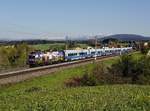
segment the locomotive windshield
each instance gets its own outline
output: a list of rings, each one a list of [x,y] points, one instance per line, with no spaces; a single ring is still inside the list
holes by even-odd
[[[33,55],[29,55],[29,59],[34,59],[36,57]]]

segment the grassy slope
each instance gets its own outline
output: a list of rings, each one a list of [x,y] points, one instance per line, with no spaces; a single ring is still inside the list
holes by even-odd
[[[83,74],[84,70],[89,69],[89,71],[92,67],[92,64],[89,65],[75,68],[72,68],[68,70],[62,70],[64,71],[54,73],[53,75],[49,75],[20,83],[18,84],[6,87],[1,87],[0,90],[0,110],[4,111],[5,110],[19,110],[17,111],[24,110],[52,110],[52,109],[60,111],[62,110],[66,110],[70,111],[72,110],[76,111],[80,110],[81,111],[85,110],[89,111],[98,110],[106,110],[104,109],[117,111],[118,110],[131,110],[140,111],[145,109],[147,111],[150,109],[150,86],[126,85],[108,85],[92,87],[87,87],[69,88],[65,88],[64,84],[63,84],[65,80],[71,77],[75,76],[79,76]],[[111,60],[108,60],[104,62],[104,63],[108,65],[112,64],[115,60],[115,59]]]
[[[59,50],[64,48],[65,47],[65,43],[55,43],[51,44],[44,44],[30,45],[34,47],[32,48],[35,48],[37,50],[43,50],[54,49],[58,49]],[[88,45],[86,44],[77,44],[77,46],[83,48],[87,48]]]
[[[60,49],[58,48],[63,48],[65,44],[63,43],[54,43],[52,44],[43,44],[31,45],[31,47],[32,45],[34,49],[35,48],[37,50],[45,50],[57,48]]]

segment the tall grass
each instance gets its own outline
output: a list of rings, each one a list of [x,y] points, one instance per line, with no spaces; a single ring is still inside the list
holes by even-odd
[[[92,71],[93,65],[94,64],[89,64],[89,65],[77,67],[69,69],[66,69],[52,74],[37,78],[13,85],[10,86],[0,87],[0,111],[121,111],[119,110],[126,111],[148,111],[150,108],[150,86],[127,85],[105,85],[93,87],[85,87],[69,88],[65,87],[64,83],[67,79],[78,76],[82,76],[84,71],[87,69]],[[112,59],[104,61],[104,64],[110,65],[110,64],[114,63],[117,58]]]

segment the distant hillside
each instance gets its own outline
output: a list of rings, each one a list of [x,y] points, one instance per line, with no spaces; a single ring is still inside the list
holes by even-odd
[[[38,39],[35,39],[31,40],[12,40],[8,41],[0,40],[0,45],[9,45],[7,44],[12,45],[21,43],[25,43],[33,45],[34,44],[44,44],[57,43],[64,43],[64,40],[42,40]]]
[[[146,40],[150,40],[150,37],[140,36],[142,35],[128,34],[116,34],[114,35],[106,36],[100,39],[102,40],[110,38],[114,38],[122,41],[139,41]]]

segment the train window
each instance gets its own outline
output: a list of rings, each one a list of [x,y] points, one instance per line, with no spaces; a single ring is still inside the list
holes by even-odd
[[[74,56],[78,54],[76,53],[74,53]]]
[[[72,56],[72,54],[68,54],[68,56]]]
[[[78,54],[80,55],[87,55],[87,52],[82,52],[80,53]]]
[[[83,55],[82,51],[80,54],[79,52],[79,55]]]
[[[35,57],[36,56],[30,55],[29,54],[29,59],[34,59]]]
[[[91,54],[95,54],[95,52],[91,52]]]
[[[82,52],[80,53],[78,54],[80,55],[84,55],[86,53]]]
[[[68,56],[76,56],[78,54],[76,53],[69,53]]]

